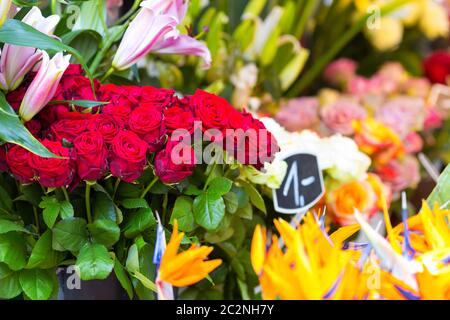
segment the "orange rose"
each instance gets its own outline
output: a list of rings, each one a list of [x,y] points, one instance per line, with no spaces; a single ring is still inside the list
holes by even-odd
[[[355,133],[354,140],[362,151],[372,157],[376,163],[381,165],[385,164],[389,161],[404,154],[403,146],[399,137],[393,130],[372,118],[368,118],[365,120],[352,122]]]
[[[354,216],[354,210],[356,209],[367,217],[374,213],[373,209],[376,204],[376,195],[370,183],[366,181],[357,181],[355,180],[342,185],[331,192],[331,206],[336,222],[342,225],[347,225],[356,223]]]

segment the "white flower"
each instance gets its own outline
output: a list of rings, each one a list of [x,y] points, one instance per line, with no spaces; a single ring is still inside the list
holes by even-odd
[[[326,138],[322,138],[315,133],[309,130],[305,130],[291,133],[287,131],[272,118],[262,118],[261,120],[264,124],[269,132],[271,132],[277,140],[281,150],[276,156],[274,164],[286,155],[295,152],[303,152],[315,154],[318,158],[319,165],[322,170],[336,180],[344,181],[354,179],[364,179],[371,162],[370,158],[359,150],[355,142],[350,138],[339,135],[335,135]]]

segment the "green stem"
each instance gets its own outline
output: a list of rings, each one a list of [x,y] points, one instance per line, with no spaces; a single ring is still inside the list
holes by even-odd
[[[332,47],[316,62],[312,66],[288,92],[287,97],[296,97],[308,87],[317,77],[327,65],[364,27],[368,19],[373,13],[368,13],[360,19],[346,32],[339,38],[336,41]],[[380,16],[384,16],[394,11],[407,2],[409,0],[396,0],[381,8]]]
[[[306,1],[306,2],[303,8],[302,13],[299,20],[295,35],[296,35],[297,38],[301,39],[305,29],[308,21],[313,12],[313,11],[316,7],[317,3],[316,1]]]
[[[165,192],[164,197],[162,205],[162,223],[164,226],[165,221],[167,208],[168,200],[168,193],[166,193]]]
[[[115,69],[112,67],[110,67],[110,68],[107,72],[102,78],[101,81],[102,83],[113,73]]]
[[[120,184],[121,180],[122,179],[118,178],[117,179],[115,183],[113,191],[112,199],[114,202],[117,192],[118,188]]]
[[[123,23],[125,21],[131,16],[133,15],[133,14],[139,7],[141,0],[135,0],[133,4],[133,5],[129,11],[115,22],[114,25],[119,25]]]
[[[34,205],[33,208],[34,217],[36,225],[37,233],[40,234],[40,226],[38,214],[37,209]]]
[[[70,199],[66,188],[65,187],[61,187],[61,189],[64,195],[66,201],[70,202]]]
[[[90,202],[90,195],[91,185],[88,183],[86,183],[85,198],[86,209],[87,215],[88,223],[92,223],[92,218]]]
[[[142,193],[140,197],[140,198],[144,199],[147,194],[153,186],[158,180],[158,177],[155,177],[146,188]]]
[[[117,39],[122,32],[126,29],[129,23],[125,23],[122,27],[117,29],[117,31],[110,35],[109,36],[104,44],[101,49],[95,57],[89,69],[89,73],[95,74],[95,73],[106,54],[111,47]]]

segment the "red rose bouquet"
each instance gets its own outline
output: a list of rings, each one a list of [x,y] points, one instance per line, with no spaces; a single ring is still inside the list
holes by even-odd
[[[92,87],[79,65],[69,65],[49,103],[30,120],[24,123],[30,132],[54,156],[43,157],[20,145],[5,143],[0,149],[1,188],[7,188],[3,198],[17,199],[18,203],[2,209],[11,213],[15,223],[0,215],[0,223],[14,224],[14,239],[8,234],[0,236],[0,244],[14,240],[24,248],[14,256],[0,254],[0,265],[20,277],[25,268],[35,268],[52,282],[56,268],[72,260],[82,280],[104,279],[114,273],[130,297],[146,298],[153,294],[146,285],[153,277],[148,270],[132,267],[130,260],[137,251],[139,259],[151,260],[149,253],[156,244],[153,235],[155,231],[158,211],[162,225],[172,224],[178,219],[178,230],[186,232],[187,241],[201,240],[213,243],[224,243],[234,235],[229,232],[255,212],[265,212],[265,206],[255,188],[243,181],[235,180],[243,166],[251,165],[259,169],[266,162],[270,162],[278,150],[277,143],[261,122],[248,113],[239,112],[221,97],[199,90],[192,95],[181,98],[172,90],[150,87],[124,86],[94,82]],[[27,89],[35,74],[30,74],[28,80],[6,97],[13,106],[18,95]],[[51,297],[52,291],[47,291],[33,298],[46,299]],[[26,245],[26,235],[33,233],[34,245]],[[23,290],[19,288],[1,298],[13,297]],[[246,139],[249,130],[253,130],[254,139]],[[6,187],[15,180],[16,187]]]

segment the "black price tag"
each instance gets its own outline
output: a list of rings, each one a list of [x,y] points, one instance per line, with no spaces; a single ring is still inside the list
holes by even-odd
[[[279,189],[273,189],[273,198],[275,210],[280,213],[293,214],[306,211],[318,202],[324,193],[323,177],[319,166],[317,157],[315,155],[306,153],[299,153],[289,155],[284,158],[288,166],[286,175]]]

